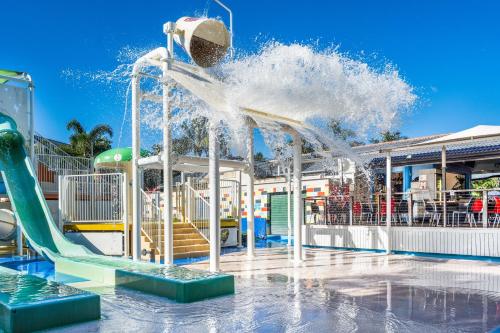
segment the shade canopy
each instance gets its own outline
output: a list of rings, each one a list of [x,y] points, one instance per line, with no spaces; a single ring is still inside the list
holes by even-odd
[[[450,143],[459,141],[463,141],[477,139],[481,138],[500,137],[500,126],[479,125],[474,127],[438,138],[420,143],[417,145],[422,145],[444,143]]]

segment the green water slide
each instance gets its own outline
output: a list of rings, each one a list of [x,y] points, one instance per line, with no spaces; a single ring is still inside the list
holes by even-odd
[[[137,262],[126,259],[96,255],[83,246],[75,244],[65,238],[53,220],[30,160],[24,149],[24,140],[12,118],[0,113],[0,169],[18,222],[21,226],[24,234],[33,249],[55,264],[56,271],[80,277],[101,283],[118,285],[170,298],[182,302],[190,302],[211,297],[234,293],[234,277],[230,275],[188,269],[183,267],[167,267],[144,262]]]

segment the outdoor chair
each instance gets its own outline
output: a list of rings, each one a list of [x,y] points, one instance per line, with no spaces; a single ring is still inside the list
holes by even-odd
[[[457,219],[457,226],[460,226],[460,216],[464,216],[465,217],[465,221],[470,224],[472,228],[472,224],[471,215],[472,214],[471,207],[474,198],[472,197],[467,200],[468,201],[458,203],[458,208],[452,212],[452,227],[454,227],[455,223],[455,219]]]
[[[424,215],[422,221],[422,226],[427,218],[429,219],[429,225],[432,226],[438,226],[441,219],[441,212],[438,211],[436,203],[432,200],[430,200],[424,199]]]
[[[494,214],[493,217],[493,227],[499,226],[500,224],[500,198],[498,197],[494,197],[494,206],[492,212]]]
[[[476,226],[477,226],[476,221],[476,214],[477,216],[477,220],[481,220],[483,212],[483,203],[482,199],[476,197],[475,201],[474,199],[470,208],[470,217],[469,222],[472,227],[472,222]]]
[[[374,213],[373,206],[371,202],[361,203],[362,208],[361,213],[361,221],[364,221],[364,218],[366,218],[366,222],[370,224],[374,223],[373,222],[373,217]]]
[[[359,201],[355,201],[353,205],[353,215],[356,222],[356,219],[358,223],[361,223],[362,205]]]
[[[403,199],[398,202],[396,209],[396,213],[397,219],[401,225],[402,223],[403,225],[403,220],[407,225],[409,222],[409,218],[408,201],[405,199]]]
[[[381,202],[380,209],[381,221],[384,222],[384,221],[387,222],[386,220],[387,210],[387,205],[385,200],[384,200],[382,201]],[[395,202],[394,198],[391,198],[391,222],[397,222],[397,220]]]

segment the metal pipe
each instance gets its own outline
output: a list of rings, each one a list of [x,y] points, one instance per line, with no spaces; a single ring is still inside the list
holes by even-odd
[[[230,57],[233,57],[234,55],[233,38],[234,34],[233,27],[233,13],[231,9],[220,1],[221,0],[213,0],[229,13],[229,20],[230,40],[230,46],[229,50],[230,54]]]
[[[131,83],[132,87],[132,175],[132,230],[133,234],[132,239],[132,258],[135,260],[140,260],[141,256],[141,193],[142,183],[140,182],[141,176],[138,161],[140,158],[140,103],[141,99],[140,88],[140,73],[143,68],[149,66],[158,66],[161,59],[167,59],[167,51],[165,47],[161,47],[151,51],[137,60],[133,66]]]
[[[172,190],[173,186],[172,167],[172,148],[170,116],[170,89],[168,85],[164,84],[163,87],[163,167],[164,189],[164,209],[163,213],[164,221],[164,265],[172,265],[174,260],[173,245],[173,219]],[[168,66],[165,62],[163,66],[164,80],[166,77],[166,73],[168,70]]]
[[[219,144],[217,134],[218,124],[211,123],[209,127],[209,188],[210,206],[209,210],[210,218],[210,228],[209,232],[210,236],[210,262],[209,264],[211,272],[218,272],[220,268],[220,188],[219,159]]]
[[[387,151],[386,162],[386,215],[387,237],[387,244],[386,253],[389,254],[391,253],[391,232],[392,210],[392,162],[391,153]]]
[[[297,264],[303,261],[302,244],[302,232],[303,218],[302,185],[302,140],[299,133],[297,132],[293,135],[294,155],[293,161],[294,189],[293,193],[294,203],[294,262]]]
[[[247,142],[247,185],[247,251],[247,255],[249,259],[253,258],[255,253],[255,243],[254,220],[254,153],[254,129],[253,125],[249,121],[248,125]]]

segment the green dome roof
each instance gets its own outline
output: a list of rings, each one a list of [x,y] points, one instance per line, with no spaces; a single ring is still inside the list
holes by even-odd
[[[120,164],[126,162],[130,162],[132,159],[132,147],[125,147],[123,148],[116,148],[105,151],[95,157],[94,163],[94,167],[98,167],[107,164]],[[141,150],[141,157],[144,157],[148,155],[148,152],[144,150]]]

